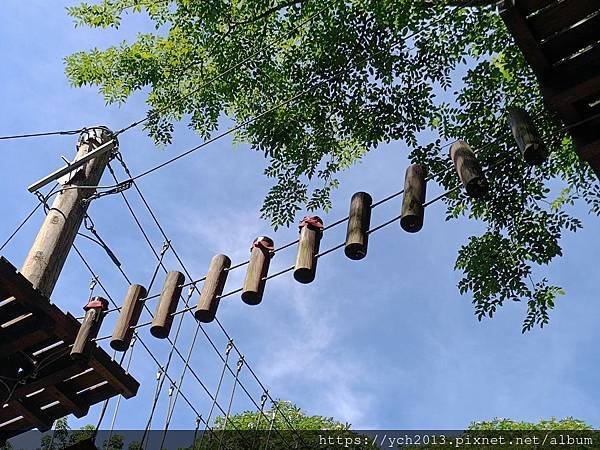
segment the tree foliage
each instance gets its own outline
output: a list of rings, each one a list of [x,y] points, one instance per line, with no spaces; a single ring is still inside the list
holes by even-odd
[[[547,323],[555,300],[562,290],[544,278],[536,280],[538,270],[562,254],[560,240],[565,232],[578,230],[582,223],[568,211],[574,201],[586,201],[596,215],[600,210],[600,189],[591,170],[574,155],[573,148],[557,120],[544,111],[541,96],[533,75],[493,7],[455,8],[436,2],[405,0],[202,0],[104,0],[72,7],[68,11],[78,25],[118,29],[125,14],[145,12],[156,25],[156,32],[139,34],[136,40],[108,48],[78,52],[66,58],[66,74],[74,86],[97,85],[107,103],[123,103],[134,93],[147,88],[148,117],[145,126],[157,144],[170,144],[174,122],[184,120],[205,139],[214,134],[223,117],[242,125],[235,137],[266,156],[265,175],[274,182],[262,206],[262,214],[276,227],[292,224],[301,209],[329,209],[331,191],[339,185],[336,176],[382,143],[401,140],[411,161],[422,163],[445,190],[457,185],[444,143],[463,138],[473,146],[486,170],[491,192],[485,199],[475,201],[456,191],[446,198],[448,220],[464,216],[485,223],[486,231],[469,239],[458,252],[456,268],[464,273],[458,289],[472,294],[477,318],[491,317],[506,301],[524,301],[528,308],[522,331]],[[526,167],[509,133],[504,113],[509,106],[522,106],[532,114],[552,155],[540,167]],[[432,130],[440,139],[425,143],[423,133]]]

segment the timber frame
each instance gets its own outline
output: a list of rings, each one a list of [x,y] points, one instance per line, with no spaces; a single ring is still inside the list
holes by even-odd
[[[0,363],[1,375],[10,388],[8,398],[4,397],[5,404],[0,406],[0,440],[4,440],[34,428],[44,431],[48,430],[56,419],[72,414],[79,418],[85,416],[91,406],[117,395],[123,395],[126,399],[135,396],[140,384],[101,348],[92,342],[85,359],[71,360],[69,353],[81,323],[69,313],[64,313],[44,296],[2,256],[0,260],[0,343]]]
[[[500,10],[500,14],[528,63],[532,67],[539,82],[548,110],[557,114],[568,128],[573,139],[578,155],[592,167],[596,174],[600,179],[600,0],[504,0]]]

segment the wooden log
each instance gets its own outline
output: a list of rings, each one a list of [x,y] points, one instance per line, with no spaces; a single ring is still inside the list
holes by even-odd
[[[251,255],[241,296],[242,300],[247,304],[252,305],[258,305],[262,300],[266,283],[264,279],[267,275],[271,259],[273,255],[274,243],[272,239],[266,236],[259,236],[253,243],[251,250]]]
[[[536,128],[527,112],[520,108],[511,108],[508,113],[511,130],[525,161],[530,165],[540,165],[546,160],[547,155],[545,146]]]
[[[474,153],[471,148],[466,142],[459,140],[452,145],[450,151],[450,155],[460,179],[468,195],[474,198],[481,198],[488,192],[488,185],[480,165],[476,158]]]
[[[214,320],[219,304],[219,298],[222,294],[225,286],[228,274],[228,270],[231,265],[231,259],[224,254],[218,254],[213,257],[210,264],[208,273],[204,282],[196,310],[194,314],[197,320],[204,323],[209,323]]]
[[[51,207],[20,271],[44,296],[50,297],[71,248],[89,205],[82,201],[87,199],[94,194],[95,189],[75,189],[71,188],[58,193],[55,197]],[[112,132],[102,127],[95,127],[83,132],[78,145],[78,150],[75,159],[81,159],[98,147],[105,144],[111,147],[110,151],[91,160],[74,172],[69,182],[69,187],[75,187],[80,185],[89,186],[94,186],[99,184],[102,174],[110,158],[112,147],[117,146],[117,141]]]
[[[101,297],[93,297],[84,308],[85,314],[83,321],[81,324],[70,354],[71,358],[76,359],[82,358],[87,355],[89,351],[93,346],[92,339],[96,338],[106,311],[108,307],[108,301]]]
[[[402,206],[400,224],[403,230],[413,233],[421,230],[423,225],[424,217],[424,205],[426,197],[426,171],[420,164],[413,164],[408,167],[406,171]]]
[[[133,326],[137,325],[144,304],[144,300],[147,296],[147,291],[145,287],[137,284],[131,284],[128,289],[118,318],[111,338],[110,345],[114,350],[121,351],[125,351],[129,347],[134,331]]]
[[[173,314],[176,310],[179,302],[185,281],[185,275],[178,271],[170,271],[167,275],[154,316],[150,331],[153,336],[159,339],[165,339],[169,335],[173,320]]]
[[[346,239],[345,250],[345,254],[349,259],[356,260],[361,260],[366,256],[368,247],[368,231],[370,226],[372,197],[367,193],[363,192],[359,192],[354,194],[351,200]]]
[[[323,221],[317,216],[304,217],[300,224],[300,236],[297,255],[294,272],[294,278],[299,282],[305,284],[312,282],[316,276],[317,260],[316,256],[319,252],[320,242],[323,231]]]

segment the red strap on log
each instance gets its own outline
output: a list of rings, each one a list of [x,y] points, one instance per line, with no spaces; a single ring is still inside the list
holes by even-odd
[[[269,238],[265,236],[259,236],[254,240],[250,250],[251,251],[256,247],[262,249],[262,250],[272,254],[272,253],[274,249],[274,241]]]
[[[321,218],[317,216],[305,216],[300,223],[299,228],[302,229],[302,228],[307,226],[315,230],[319,231],[323,231],[324,227],[324,226],[323,222]]]
[[[82,308],[86,311],[90,309],[100,309],[105,312],[108,308],[108,301],[105,299],[101,297],[94,297],[89,300],[89,302]]]

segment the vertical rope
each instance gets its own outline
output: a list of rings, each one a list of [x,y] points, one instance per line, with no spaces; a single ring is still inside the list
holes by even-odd
[[[238,383],[239,377],[240,372],[244,364],[244,359],[241,355],[237,363],[235,376],[231,394],[224,422],[222,427],[221,432],[219,443],[219,449],[222,449],[223,439],[225,435],[226,429],[229,419],[233,402],[236,389]]]
[[[112,436],[113,431],[121,401],[122,396],[117,396],[117,400],[111,421],[110,425],[109,432],[106,442],[106,449],[110,444],[110,440]],[[134,333],[129,349],[130,349],[128,361],[126,368],[126,372],[129,372],[130,367],[132,360],[134,349],[135,344],[137,340],[137,333]]]
[[[274,427],[274,425],[276,414],[276,410],[273,409],[272,411],[272,415],[270,423],[266,441],[265,444],[265,450],[267,450],[268,449],[271,433]]]
[[[255,436],[253,440],[253,443],[252,448],[257,448],[257,445],[256,440],[257,440],[260,433],[260,427],[263,415],[264,415],[264,407],[268,398],[268,395],[266,391],[261,395],[261,405],[259,411],[259,413],[256,424],[254,427],[255,432]]]
[[[210,423],[214,409],[217,403],[220,391],[224,377],[226,369],[228,366],[228,362],[230,353],[233,347],[233,342],[230,340],[227,345],[225,351],[225,357],[223,366],[213,400],[206,423],[206,427],[203,434],[200,439],[200,445],[203,443],[204,436],[207,432],[207,429]]]

